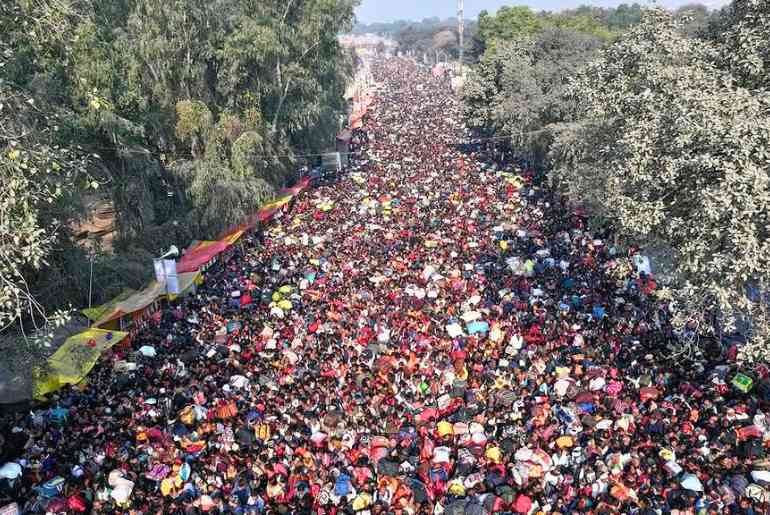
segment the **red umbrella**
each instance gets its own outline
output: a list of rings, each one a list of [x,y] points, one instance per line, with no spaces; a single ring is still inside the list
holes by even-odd
[[[659,397],[659,393],[657,389],[653,387],[646,387],[640,389],[640,400],[643,402],[650,399],[656,399]]]
[[[759,438],[763,438],[763,432],[760,428],[755,425],[749,425],[751,426],[744,427],[737,430],[737,432],[739,439]]]
[[[524,514],[529,513],[532,507],[532,500],[527,496],[522,494],[517,498],[513,508],[517,512],[515,513],[520,513]]]

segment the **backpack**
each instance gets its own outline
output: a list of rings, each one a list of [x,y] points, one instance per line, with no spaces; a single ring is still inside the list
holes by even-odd
[[[255,431],[257,438],[264,442],[270,439],[271,434],[270,429],[270,425],[263,423],[258,425]]]

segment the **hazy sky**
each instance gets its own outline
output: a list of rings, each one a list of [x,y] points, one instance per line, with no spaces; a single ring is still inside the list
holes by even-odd
[[[358,20],[365,23],[380,21],[386,22],[400,19],[415,20],[420,20],[428,17],[437,16],[443,19],[456,16],[457,0],[363,0],[361,6],[357,9]],[[635,0],[523,0],[519,1],[509,0],[465,0],[465,19],[475,19],[480,11],[485,9],[491,12],[504,5],[527,5],[536,10],[556,10],[575,7],[583,4],[610,7],[623,3],[631,4]],[[692,3],[700,3],[714,7],[722,5],[728,0],[662,0],[658,2],[670,8]],[[640,0],[639,3],[649,4],[649,0]]]

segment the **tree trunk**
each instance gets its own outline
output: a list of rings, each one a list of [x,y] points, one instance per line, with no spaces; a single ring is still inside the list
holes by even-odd
[[[276,111],[274,115],[272,124],[271,133],[274,134],[277,132],[277,124],[279,115],[288,93],[288,91],[290,84],[290,79],[287,79],[284,89],[279,101]]]

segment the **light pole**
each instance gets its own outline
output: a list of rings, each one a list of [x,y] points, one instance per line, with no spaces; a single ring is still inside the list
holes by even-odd
[[[458,0],[458,24],[459,46],[459,74],[462,79],[463,64],[464,56],[464,0]]]
[[[89,254],[90,262],[90,268],[89,289],[89,293],[88,297],[89,301],[89,310],[92,306],[92,293],[93,273],[93,269],[95,254],[92,250]]]

